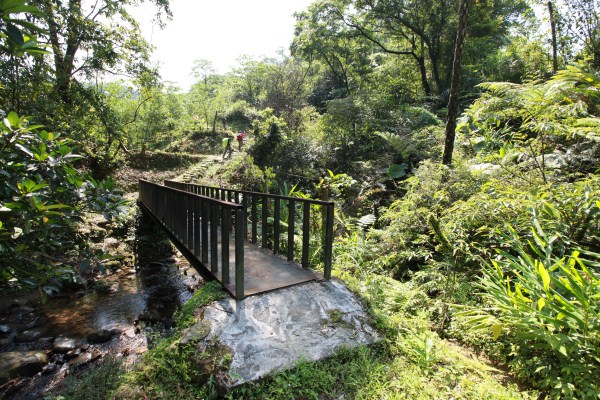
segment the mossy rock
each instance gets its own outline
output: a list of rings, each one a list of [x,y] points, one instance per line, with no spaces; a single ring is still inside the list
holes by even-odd
[[[233,357],[231,349],[216,340],[207,346],[203,343],[196,348],[197,351],[192,353],[189,358],[191,369],[191,381],[198,385],[202,385],[207,383],[211,376],[220,376],[222,382],[228,379],[224,378],[229,370]]]

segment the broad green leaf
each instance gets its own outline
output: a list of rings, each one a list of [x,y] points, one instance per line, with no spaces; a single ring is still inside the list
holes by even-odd
[[[72,208],[68,205],[64,204],[54,204],[50,205],[45,205],[44,204],[43,209],[48,210],[59,209],[68,208]]]
[[[559,353],[560,353],[567,357],[568,355],[566,347],[564,345],[560,345],[558,349]]]
[[[9,13],[13,14],[18,13],[29,13],[29,14],[41,16],[43,14],[37,7],[28,5],[24,4],[16,4],[12,6],[6,8],[5,11],[7,14]]]
[[[543,298],[539,298],[537,303],[538,307],[538,310],[541,311],[544,307],[546,303],[545,299]]]
[[[406,176],[406,165],[402,164],[392,164],[388,169],[387,174],[390,178],[395,179],[397,179]]]
[[[58,152],[63,156],[64,156],[71,152],[72,150],[69,146],[63,145],[58,148]]]
[[[40,287],[39,289],[40,297],[40,302],[43,304],[45,304],[48,298],[48,296],[46,292]]]
[[[18,28],[12,24],[7,24],[6,27],[6,31],[7,35],[10,39],[11,40],[20,47],[21,45],[22,47],[25,42],[24,37],[22,33],[19,28]]]
[[[492,327],[493,336],[494,340],[497,340],[502,333],[503,327],[502,329],[502,325],[498,324],[493,324]]]
[[[9,124],[9,128],[16,128],[20,126],[20,122],[21,122],[19,117],[18,114],[13,111],[12,111],[6,116],[6,120],[7,118]]]
[[[548,272],[541,262],[538,266],[538,271],[543,283],[544,290],[547,292],[549,290],[550,286],[550,276]]]
[[[46,31],[40,27],[39,27],[32,23],[25,20],[13,19],[14,18],[9,18],[5,21],[12,23],[12,24],[21,26],[33,32],[37,32],[42,33]]]
[[[24,146],[20,144],[16,144],[15,147],[27,154],[30,158],[31,157],[33,156],[33,152]]]

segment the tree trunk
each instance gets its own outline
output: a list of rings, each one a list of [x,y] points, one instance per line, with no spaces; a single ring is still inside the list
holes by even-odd
[[[555,19],[553,5],[551,1],[548,1],[547,5],[548,7],[549,16],[551,29],[552,41],[552,50],[553,70],[553,74],[556,74],[558,70],[557,46],[556,25],[556,21]]]
[[[435,87],[436,94],[441,94],[445,88],[445,87],[440,76],[439,67],[440,60],[439,51],[432,48],[433,44],[428,48],[428,52],[431,64],[431,69],[433,80]]]
[[[212,132],[215,133],[216,131],[216,125],[218,116],[218,112],[215,112],[214,119],[213,117]]]
[[[60,26],[57,21],[60,17],[55,15],[51,0],[44,1],[44,9],[48,24],[48,31],[55,64],[55,90],[60,96],[63,103],[70,104],[70,89],[75,60],[75,56],[79,48],[80,42],[80,34],[78,26],[82,17],[81,12],[81,0],[69,0],[69,15],[66,25],[67,32],[66,37],[66,45],[64,55],[59,37]]]
[[[415,55],[415,57],[414,57],[418,64],[421,78],[421,83],[426,96],[431,96],[433,93],[427,77],[427,71],[424,57]]]
[[[445,165],[451,165],[455,138],[456,122],[458,113],[461,69],[461,64],[467,25],[467,19],[470,0],[461,0],[459,7],[459,17],[457,34],[455,46],[452,77],[448,107],[444,149],[442,163]]]

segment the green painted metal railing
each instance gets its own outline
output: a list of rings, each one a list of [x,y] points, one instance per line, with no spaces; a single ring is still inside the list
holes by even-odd
[[[269,248],[276,254],[281,254],[281,235],[285,236],[287,261],[294,261],[296,215],[301,207],[302,223],[302,239],[300,264],[305,268],[309,268],[311,217],[311,206],[317,206],[321,208],[322,228],[321,236],[322,258],[324,269],[324,277],[329,280],[331,275],[334,214],[334,202],[301,198],[247,191],[206,186],[174,181],[164,181],[165,186],[178,189],[187,192],[223,201],[234,202],[242,207],[247,223],[243,229],[243,235],[253,243],[258,243],[259,229],[262,248]],[[287,210],[287,221],[282,221],[281,217],[283,210]],[[286,228],[287,224],[287,235],[281,230]]]

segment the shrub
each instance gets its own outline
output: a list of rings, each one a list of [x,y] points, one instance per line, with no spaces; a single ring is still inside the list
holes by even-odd
[[[469,270],[479,270],[479,257],[488,258],[494,255],[495,249],[502,247],[504,242],[497,234],[497,230],[508,222],[520,237],[531,238],[530,228],[532,221],[543,231],[552,232],[555,256],[562,257],[565,253],[565,249],[576,245],[593,250],[598,250],[599,243],[597,235],[600,227],[600,209],[596,201],[600,196],[600,180],[595,175],[585,179],[571,183],[560,183],[551,185],[519,186],[499,181],[490,181],[483,186],[481,191],[466,200],[457,202],[442,214],[440,221],[442,232],[452,244],[454,254],[461,268]]]
[[[417,270],[430,263],[434,258],[439,260],[441,255],[449,249],[437,248],[436,243],[440,238],[433,228],[440,215],[444,215],[447,209],[460,200],[465,200],[479,191],[483,179],[471,173],[465,165],[458,162],[455,168],[451,170],[447,170],[431,161],[424,161],[412,177],[408,179],[403,183],[406,193],[403,198],[395,202],[387,209],[382,212],[381,219],[382,228],[370,232],[369,237],[380,243],[381,253],[394,255],[388,268],[398,276],[403,275],[408,270]],[[445,173],[445,181],[441,180]]]
[[[475,329],[489,329],[495,340],[502,335],[510,336],[511,349],[509,365],[517,376],[548,392],[554,397],[598,398],[600,391],[596,377],[600,374],[600,276],[588,266],[598,266],[598,262],[582,260],[579,251],[574,251],[568,256],[558,258],[553,253],[553,242],[538,229],[532,229],[533,240],[526,243],[519,237],[513,228],[508,227],[508,232],[502,233],[502,239],[517,255],[498,250],[500,258],[483,266],[483,275],[478,285],[484,304],[484,308],[472,308],[457,314]]]
[[[86,250],[87,244],[75,229],[84,211],[102,212],[108,220],[122,212],[125,202],[120,193],[114,187],[112,181],[99,182],[79,173],[73,166],[74,161],[83,158],[73,153],[73,143],[67,139],[62,139],[56,134],[42,130],[37,126],[29,126],[26,119],[10,112],[0,128],[0,283],[12,282],[19,286],[41,287],[42,295],[54,291],[63,279],[69,279],[72,270],[67,263],[73,262],[67,258],[77,256]]]

